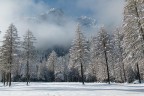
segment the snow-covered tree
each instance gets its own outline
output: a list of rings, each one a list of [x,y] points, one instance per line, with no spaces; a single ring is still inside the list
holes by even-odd
[[[43,60],[41,60],[38,66],[38,70],[37,79],[41,81],[48,81],[49,76],[48,75],[48,70],[46,66],[47,61]]]
[[[1,61],[3,62],[1,62],[3,65],[2,64],[3,68],[4,74],[6,74],[6,79],[3,80],[7,80],[7,83],[10,87],[11,85],[11,81],[12,73],[15,69],[16,65],[16,62],[15,57],[16,57],[18,53],[18,49],[20,44],[19,39],[17,32],[17,28],[12,24],[11,24],[5,34],[4,37],[3,43],[1,49],[2,53],[1,51]]]
[[[86,73],[89,75],[85,76],[88,78],[88,81],[94,81],[97,79],[98,67],[98,63],[99,65],[98,61],[99,63],[98,54],[98,49],[97,42],[98,44],[97,39],[97,37],[95,36],[93,36],[90,41],[90,52],[89,53],[90,57],[89,55],[90,60],[89,65],[87,69],[88,72]]]
[[[63,57],[63,61],[64,65],[63,63],[64,67],[64,80],[67,81],[68,81],[68,74],[69,68],[68,70],[69,59],[70,55],[69,57],[69,53],[64,56]]]
[[[62,56],[61,56],[57,58],[57,61],[55,65],[55,81],[64,81],[64,76],[63,71],[64,73],[64,68],[63,63],[64,65],[64,60]]]
[[[47,65],[46,65],[48,69],[51,81],[55,81],[55,71],[57,60],[57,55],[55,51],[52,51],[52,52],[49,57],[47,63]]]
[[[110,64],[111,65],[109,62],[110,62],[110,58],[112,57],[111,50],[111,43],[110,36],[104,28],[105,27],[101,27],[100,31],[98,33],[97,40],[98,44],[97,42],[98,50],[96,51],[98,51],[100,63],[104,65],[103,66],[101,64],[101,67],[103,67],[103,68],[98,70],[102,70],[103,69],[104,72],[106,72],[107,76],[103,76],[108,78],[107,79],[107,80],[110,84],[110,72],[111,72],[114,70],[109,68],[111,68]]]
[[[26,62],[25,61],[26,65],[26,76],[27,86],[30,81],[30,65],[33,61],[35,56],[36,51],[35,53],[35,48],[34,44],[36,39],[35,38],[33,35],[33,34],[29,29],[24,36],[24,40],[22,44],[24,53],[24,59]]]
[[[78,24],[76,31],[76,35],[71,48],[70,51],[70,68],[78,69],[79,73],[80,71],[81,76],[81,80],[84,85],[84,70],[86,70],[86,65],[88,58],[87,41],[86,43],[86,41],[83,34],[80,29],[80,27]]]
[[[124,9],[124,21],[123,28],[124,38],[123,42],[124,54],[124,62],[126,66],[126,68],[131,68],[128,66],[132,66],[131,67],[135,72],[137,69],[136,65],[138,64],[138,67],[140,67],[140,69],[138,73],[143,74],[143,72],[142,70],[144,69],[143,65],[144,59],[143,60],[144,56],[144,28],[143,24],[144,26],[144,21],[143,17],[144,17],[143,11],[144,5],[144,1],[142,0],[127,0],[126,3],[126,5]],[[126,73],[129,74],[128,70]],[[141,76],[142,79],[144,76]],[[137,73],[136,75],[138,75]],[[129,81],[128,79],[127,81]]]
[[[116,71],[116,78],[117,80],[116,81],[122,82],[126,82],[125,67],[124,63],[123,62],[123,51],[122,42],[123,38],[122,27],[118,28],[117,27],[114,33],[114,46],[115,44],[114,48],[115,46],[114,50],[115,48],[114,54],[115,52],[115,60],[114,60],[116,64],[115,63],[116,66],[115,71],[116,69],[115,73]]]

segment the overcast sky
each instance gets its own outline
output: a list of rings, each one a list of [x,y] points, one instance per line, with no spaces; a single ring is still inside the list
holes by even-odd
[[[42,38],[46,38],[47,39],[43,41],[49,40],[47,41],[55,41],[55,42],[59,41],[61,42],[66,41],[66,39],[72,38],[76,27],[75,22],[70,21],[64,28],[61,28],[61,27],[49,24],[45,25],[40,25],[36,24],[34,25],[28,24],[22,20],[23,17],[27,17],[36,16],[42,13],[47,11],[51,8],[61,8],[64,12],[66,16],[72,18],[76,18],[82,16],[87,16],[95,18],[97,22],[97,25],[105,24],[103,25],[107,26],[116,26],[121,24],[122,22],[123,14],[124,0],[0,0],[0,29],[2,32],[2,33],[0,37],[1,40],[4,33],[7,29],[10,23],[14,23],[18,29],[20,36],[22,36],[27,29],[28,29],[32,30],[35,34],[37,38],[42,39]],[[65,38],[65,39],[62,38],[66,37]]]

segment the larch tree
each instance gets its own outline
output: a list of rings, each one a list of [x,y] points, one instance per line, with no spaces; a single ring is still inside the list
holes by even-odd
[[[144,5],[144,0],[126,0],[126,5],[124,9],[124,18],[123,29],[124,37],[123,41],[124,55],[124,62],[126,66],[126,68],[132,68],[128,70],[130,70],[137,71],[134,73],[137,73],[136,76],[133,76],[134,78],[130,77],[129,73],[133,71],[128,72],[127,70],[126,74],[127,72],[127,78],[128,82],[131,82],[133,78],[134,79],[136,78],[134,77],[138,77],[140,82],[142,81],[140,79],[144,77],[144,76],[139,76],[144,72],[142,71],[144,68],[143,69],[144,55],[144,25],[144,21],[143,17],[144,17],[143,11]],[[139,71],[141,72],[136,72]],[[138,74],[139,73],[141,74]]]
[[[7,85],[11,86],[11,83],[12,79],[11,81],[12,72],[13,72],[16,65],[15,58],[18,54],[17,52],[20,44],[19,39],[17,32],[17,27],[16,29],[15,25],[11,24],[5,34],[4,37],[3,43],[1,49],[2,52],[1,57],[3,58],[1,58],[3,66],[3,70],[5,75],[4,76],[4,80],[8,80],[7,81]],[[5,78],[6,76],[6,79]]]
[[[90,57],[89,55],[90,60],[89,65],[87,69],[90,76],[89,79],[89,81],[91,76],[92,81],[97,81],[95,80],[99,78],[97,77],[98,73],[98,65],[100,60],[99,59],[98,46],[97,47],[98,43],[97,45],[98,41],[97,43],[97,38],[98,37],[95,36],[91,37],[90,44],[90,52],[89,53]]]
[[[90,63],[88,68],[90,72],[90,74],[96,75],[95,76],[95,77],[97,80],[98,81],[105,81],[107,77],[106,74],[106,72],[105,59],[104,60],[102,53],[103,55],[103,50],[101,50],[102,48],[103,47],[99,44],[101,44],[101,40],[99,38],[100,35],[98,31],[98,34],[92,37],[91,41],[90,42],[90,49],[89,56],[90,54],[89,58],[90,56],[90,62],[88,63]]]
[[[69,68],[68,70],[69,58],[69,53],[64,56],[63,57],[64,69],[64,79],[66,83],[68,80],[68,74]]]
[[[123,38],[122,27],[118,28],[117,27],[114,33],[114,38],[115,52],[115,58],[116,56],[115,61],[117,68],[116,66],[116,70],[117,76],[116,74],[118,81],[122,82],[126,82],[126,78],[125,67],[123,60],[123,48],[122,44]]]
[[[36,39],[33,34],[29,29],[24,36],[24,40],[22,44],[23,52],[24,56],[23,54],[23,58],[26,62],[25,61],[26,65],[26,78],[27,86],[29,84],[30,80],[30,65],[33,61],[34,60],[36,51],[35,48],[34,44]]]
[[[71,48],[70,51],[70,63],[71,67],[73,67],[79,70],[77,71],[80,71],[82,84],[84,84],[84,79],[85,81],[84,74],[84,70],[86,70],[86,65],[88,58],[88,52],[87,43],[83,34],[80,29],[80,25],[78,24],[76,31],[76,35]]]
[[[7,71],[6,66],[7,62],[5,61],[7,61],[5,56],[4,53],[5,55],[4,48],[1,48],[0,51],[0,70],[2,77],[2,81],[5,87],[6,83],[6,71],[7,73],[6,69]]]
[[[110,36],[104,28],[105,27],[101,27],[100,31],[98,33],[97,39],[98,37],[97,42],[99,43],[97,43],[99,55],[101,58],[100,57],[101,61],[102,62],[103,62],[105,68],[103,69],[106,70],[107,77],[107,81],[108,81],[110,85],[110,67],[109,60],[110,62],[110,57],[112,57],[110,53],[111,51],[111,47]],[[112,72],[112,69],[111,70]]]
[[[66,54],[65,56],[61,56],[57,58],[57,62],[55,68],[55,75],[56,73],[55,77],[55,81],[67,81],[68,68],[67,64],[69,63],[65,60],[69,58],[66,58]]]
[[[55,77],[56,67],[57,59],[57,55],[55,51],[52,51],[49,57],[46,65],[48,69],[50,78],[51,81],[55,81]]]

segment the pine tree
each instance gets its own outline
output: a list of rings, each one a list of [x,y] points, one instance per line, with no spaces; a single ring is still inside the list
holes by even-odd
[[[86,65],[88,57],[88,55],[87,44],[83,34],[80,29],[80,27],[78,24],[76,31],[76,35],[71,48],[70,51],[70,64],[72,68],[75,68],[79,70],[80,71],[82,84],[84,84],[84,70],[86,69]]]
[[[23,47],[24,55],[24,59],[26,62],[26,76],[27,86],[29,84],[30,80],[30,65],[33,61],[34,60],[36,51],[35,48],[34,44],[36,39],[35,38],[33,35],[33,34],[29,29],[24,36],[24,40],[22,44],[24,45],[22,45]]]

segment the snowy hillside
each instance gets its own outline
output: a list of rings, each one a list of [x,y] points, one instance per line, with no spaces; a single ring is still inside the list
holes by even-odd
[[[113,84],[109,85],[104,83],[86,83],[85,85],[81,85],[81,83],[31,83],[30,86],[26,86],[25,83],[14,83],[12,87],[3,87],[1,83],[0,86],[0,92],[1,96],[143,96],[144,94],[144,84]]]

